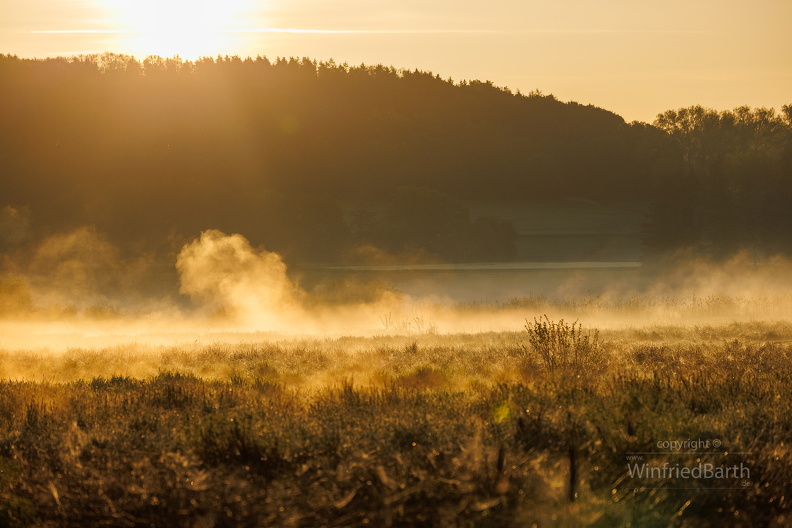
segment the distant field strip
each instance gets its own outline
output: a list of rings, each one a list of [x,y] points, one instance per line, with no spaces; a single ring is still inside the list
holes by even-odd
[[[477,271],[524,270],[565,269],[600,269],[623,268],[637,268],[641,266],[641,262],[601,262],[593,261],[591,262],[513,262],[489,263],[441,264],[388,265],[329,266],[322,269],[353,271]]]

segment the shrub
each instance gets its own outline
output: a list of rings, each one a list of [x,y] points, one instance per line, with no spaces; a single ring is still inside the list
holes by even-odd
[[[596,329],[592,332],[583,332],[582,327],[577,321],[570,324],[561,319],[557,322],[552,321],[545,315],[530,322],[526,319],[525,327],[530,347],[522,346],[526,352],[537,355],[545,368],[551,372],[559,370],[579,370],[588,369],[602,364],[604,357],[601,343]]]

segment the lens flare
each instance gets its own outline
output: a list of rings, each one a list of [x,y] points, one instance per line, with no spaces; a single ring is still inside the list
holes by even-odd
[[[190,60],[195,58],[232,52],[241,37],[240,30],[245,29],[247,21],[251,19],[253,8],[250,0],[104,0],[116,21],[116,26],[123,31],[124,47],[136,55],[178,56]]]

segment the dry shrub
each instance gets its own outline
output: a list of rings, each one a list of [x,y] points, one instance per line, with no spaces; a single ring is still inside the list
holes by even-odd
[[[527,333],[530,347],[522,346],[526,353],[538,356],[543,366],[550,372],[565,370],[581,371],[602,366],[604,362],[604,352],[600,342],[598,329],[583,333],[582,325],[576,321],[570,324],[561,319],[557,322],[552,321],[545,315],[539,318],[534,318],[533,322],[526,320],[525,328]]]

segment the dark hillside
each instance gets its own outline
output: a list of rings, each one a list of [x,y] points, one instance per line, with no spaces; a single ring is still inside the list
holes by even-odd
[[[331,201],[385,200],[402,186],[427,187],[460,199],[589,197],[634,198],[648,194],[653,151],[643,145],[654,140],[643,125],[628,125],[613,113],[535,93],[525,96],[479,81],[455,84],[428,73],[377,66],[350,66],[309,61],[225,58],[184,62],[174,59],[149,58],[142,62],[124,56],[106,55],[67,59],[24,60],[4,55],[0,61],[0,161],[2,202],[29,208],[36,226],[56,228],[92,224],[122,243],[153,242],[169,232],[190,236],[207,227],[242,232],[256,241],[277,245],[300,234],[300,203],[325,201],[324,207],[309,207],[318,222],[342,223]]]
[[[342,261],[364,244],[400,254],[412,252],[444,260],[501,260],[515,257],[513,225],[499,217],[475,218],[458,201],[556,202],[571,199],[617,202],[653,201],[653,213],[646,230],[648,255],[691,247],[716,255],[750,247],[764,253],[789,252],[792,132],[789,106],[781,111],[743,108],[721,113],[698,107],[663,113],[654,124],[626,123],[614,113],[535,92],[524,96],[482,81],[454,83],[429,73],[382,66],[351,66],[300,59],[203,59],[193,62],[155,57],[142,60],[106,53],[99,56],[32,60],[0,55],[0,203],[6,217],[23,218],[29,237],[91,225],[125,250],[174,248],[208,227],[238,233],[298,261]],[[424,223],[394,221],[394,215],[408,215],[416,207],[431,212]],[[5,226],[2,244],[23,242],[18,228]],[[367,210],[370,203],[382,204],[378,210]]]

